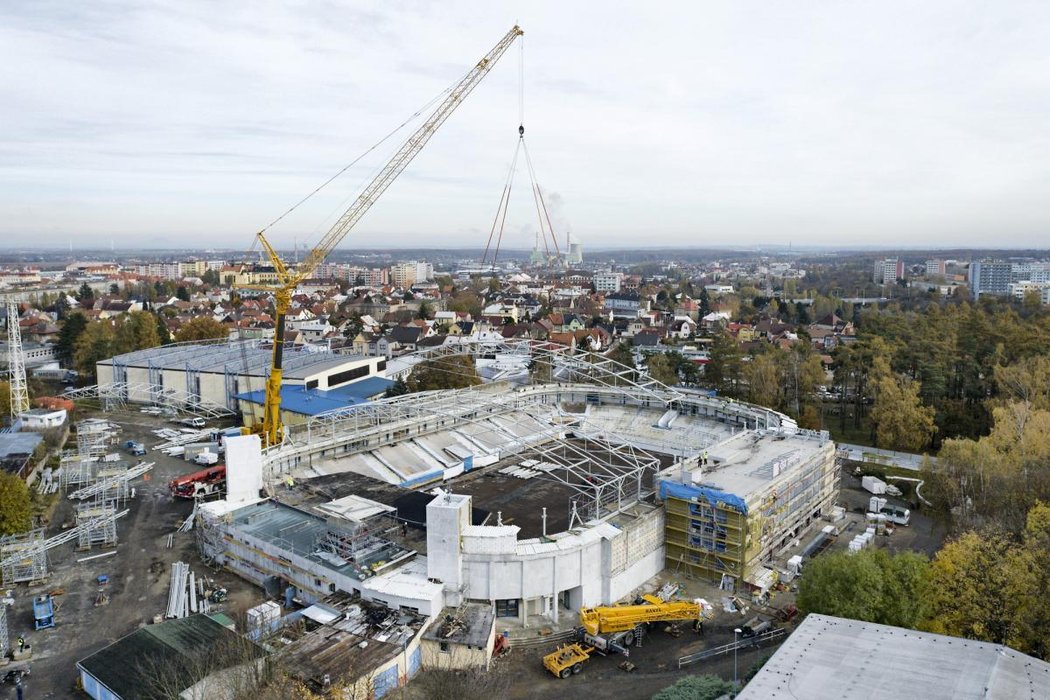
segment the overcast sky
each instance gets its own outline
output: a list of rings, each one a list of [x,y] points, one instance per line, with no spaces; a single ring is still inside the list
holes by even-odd
[[[249,246],[253,234],[454,82],[519,21],[524,37],[526,137],[562,241],[568,228],[587,247],[638,245],[796,245],[1048,246],[1050,224],[1050,2],[983,2],[536,2],[266,2],[9,0],[0,4],[0,245],[99,246]],[[345,247],[485,245],[517,140],[520,51],[514,46],[341,245]],[[314,242],[409,131],[405,130],[272,231],[275,245]],[[529,248],[537,225],[525,171],[519,167],[503,245]]]

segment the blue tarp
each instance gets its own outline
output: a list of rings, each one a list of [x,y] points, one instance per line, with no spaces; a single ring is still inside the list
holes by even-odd
[[[740,497],[713,488],[683,484],[666,480],[659,483],[659,496],[663,500],[670,496],[686,500],[698,500],[702,498],[706,500],[714,507],[720,503],[729,508],[737,511],[747,516],[748,510],[746,502]]]

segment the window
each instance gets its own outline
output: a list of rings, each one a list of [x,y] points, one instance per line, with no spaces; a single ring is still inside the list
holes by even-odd
[[[450,651],[450,646],[448,642],[443,641],[439,643],[440,647],[440,651],[444,653],[449,653]]]
[[[331,388],[368,375],[369,373],[369,365],[364,366],[329,375],[327,382],[328,387]]]
[[[496,600],[496,613],[497,617],[518,617],[519,613],[518,609],[519,603],[519,599],[503,599],[501,600]]]
[[[317,389],[319,382],[319,380],[315,379],[313,380],[309,380],[306,384],[306,389],[308,390]]]
[[[379,372],[384,371],[387,367],[387,361],[384,359],[378,362],[376,366],[376,371]]]

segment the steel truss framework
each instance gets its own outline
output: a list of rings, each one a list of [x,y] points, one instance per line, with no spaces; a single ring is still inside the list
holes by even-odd
[[[606,384],[536,385],[514,389],[491,385],[451,391],[426,392],[384,400],[324,414],[289,431],[285,444],[265,451],[270,479],[311,460],[336,458],[440,431],[475,424],[502,436],[501,458],[531,450],[537,458],[557,467],[536,477],[561,483],[577,492],[570,504],[573,522],[578,518],[597,519],[618,511],[652,492],[652,476],[661,466],[657,457],[624,441],[615,443],[557,415],[560,403],[599,403],[650,406],[731,418],[743,426],[767,429],[782,429],[782,414],[745,404],[732,404],[705,396],[674,393],[654,398],[653,387],[634,383],[615,386]],[[524,439],[493,418],[513,412],[529,416],[540,427]],[[565,433],[570,427],[577,440],[565,440]]]
[[[45,540],[43,529],[20,535],[0,539],[0,570],[5,584],[41,580],[48,576],[47,551],[63,544],[88,536],[97,529],[115,527],[115,521],[127,515],[129,510],[125,509],[118,512],[108,512],[100,516],[78,522],[76,526]]]
[[[183,391],[148,383],[132,383],[115,382],[106,384],[89,386],[66,391],[61,396],[73,400],[97,400],[105,411],[128,410],[128,403],[145,404],[166,407],[185,413],[211,419],[234,416],[236,412],[228,407],[201,400]],[[150,401],[137,401],[130,397],[148,397]]]

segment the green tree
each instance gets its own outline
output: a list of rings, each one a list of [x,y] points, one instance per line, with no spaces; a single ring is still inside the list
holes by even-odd
[[[87,318],[81,312],[75,312],[68,315],[63,322],[59,332],[59,336],[55,346],[56,355],[65,364],[72,362],[74,352],[78,339],[88,324]]]
[[[119,286],[115,283],[111,283],[109,289],[109,295],[118,295],[120,291]]]
[[[646,362],[648,373],[655,380],[669,386],[673,386],[679,382],[678,372],[672,358],[668,357],[665,353],[654,352],[647,355]]]
[[[10,393],[11,389],[11,384],[7,381],[0,381],[0,424],[4,424],[10,416],[11,410],[11,397]]]
[[[73,360],[75,368],[84,376],[92,378],[96,377],[96,364],[103,360],[111,358],[114,354],[115,335],[113,326],[107,322],[99,322],[88,325],[78,339],[75,347]]]
[[[468,355],[454,355],[421,362],[414,366],[406,382],[410,391],[415,392],[443,389],[451,389],[462,388],[481,384],[481,379],[476,371],[474,358]]]
[[[175,332],[175,340],[179,342],[196,341],[214,339],[224,339],[230,337],[227,328],[210,316],[202,316],[191,319]]]
[[[734,690],[733,684],[714,675],[707,674],[690,676],[681,679],[674,684],[660,691],[652,696],[652,700],[716,700],[730,693]]]
[[[733,337],[720,328],[714,334],[709,354],[709,362],[704,366],[703,381],[707,386],[716,390],[720,395],[735,398],[739,396],[740,384],[743,377],[743,357],[739,346]]]
[[[425,301],[421,301],[417,314],[417,318],[424,320],[428,319],[431,316],[432,312],[431,306]]]
[[[217,286],[220,282],[218,273],[216,270],[208,269],[203,274],[201,278],[204,283],[209,286]]]
[[[384,398],[391,398],[403,395],[410,392],[409,387],[403,379],[399,378],[389,387],[388,387],[384,393]]]
[[[94,301],[94,292],[88,283],[84,282],[78,290],[77,299],[85,307],[93,305]]]
[[[161,345],[166,345],[172,343],[172,336],[161,315],[155,314],[154,316],[157,336]]]
[[[884,584],[882,567],[870,553],[872,549],[856,553],[839,552],[822,555],[808,562],[799,584],[798,605],[801,610],[873,622],[879,618]]]
[[[183,285],[181,285],[176,288],[176,293],[175,291],[176,298],[182,301],[190,302],[190,296],[188,288]]]
[[[24,481],[16,475],[5,472],[0,472],[0,535],[8,535],[27,531],[32,525],[32,508],[29,490]]]

